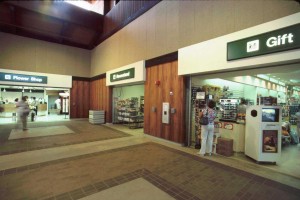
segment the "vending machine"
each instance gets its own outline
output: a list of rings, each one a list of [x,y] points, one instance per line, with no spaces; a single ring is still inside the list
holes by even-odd
[[[257,105],[255,106],[249,106],[246,111],[246,119],[245,142],[245,154],[258,162],[270,162],[275,163],[280,160],[281,152],[281,122],[282,110],[280,106],[271,106]]]

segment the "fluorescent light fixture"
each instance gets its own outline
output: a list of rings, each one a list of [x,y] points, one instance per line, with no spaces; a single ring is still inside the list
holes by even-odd
[[[64,2],[71,4],[86,10],[91,11],[92,7],[92,5],[86,1],[78,0],[74,1],[76,0],[65,0]]]
[[[273,78],[270,78],[270,81],[274,83],[278,83],[278,80]]]
[[[59,93],[59,96],[65,97],[69,97],[69,92],[65,92],[63,93]]]
[[[269,80],[269,76],[262,74],[258,74],[257,77],[258,77],[265,80]]]

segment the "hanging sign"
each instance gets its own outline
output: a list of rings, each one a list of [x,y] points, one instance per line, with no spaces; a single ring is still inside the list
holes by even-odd
[[[123,80],[130,79],[135,77],[135,68],[132,68],[128,69],[114,73],[110,74],[110,80],[111,82]]]
[[[33,83],[47,84],[47,76],[42,76],[26,75],[22,74],[4,73],[0,72],[0,81],[20,82]]]
[[[300,24],[296,24],[291,26],[258,35],[243,39],[227,43],[227,61],[256,56],[267,54],[284,51],[300,48]]]

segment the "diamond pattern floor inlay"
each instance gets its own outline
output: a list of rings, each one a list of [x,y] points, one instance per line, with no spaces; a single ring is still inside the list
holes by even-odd
[[[142,178],[137,178],[139,179],[136,179],[108,189],[80,199],[83,200],[95,200],[104,199],[117,200],[124,199],[125,196],[127,200],[151,200],[156,199],[171,200],[175,200],[175,199],[165,192],[161,190],[146,180]]]

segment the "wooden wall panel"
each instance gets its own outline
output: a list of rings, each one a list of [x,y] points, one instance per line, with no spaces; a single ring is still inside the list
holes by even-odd
[[[89,101],[90,109],[93,110],[104,110],[106,114],[106,122],[111,123],[112,121],[112,88],[106,86],[106,78],[100,78],[96,80],[92,80],[90,83],[91,87],[90,88],[90,103]]]
[[[171,62],[150,67],[146,68],[147,72],[145,73],[147,74],[145,86],[145,91],[144,132],[150,135],[179,143],[184,143],[185,137],[185,77],[177,75],[178,65],[178,61],[173,61],[175,62]],[[162,124],[162,102],[170,102],[170,108],[176,108],[176,114],[170,114],[170,124]],[[160,85],[158,86],[154,84],[156,80],[160,80]],[[156,112],[152,112],[151,108],[156,106]]]
[[[84,103],[83,98],[83,83],[84,82],[80,81],[78,83],[78,92],[77,101],[78,117],[81,118],[79,117],[83,116],[83,105],[80,104]]]
[[[90,82],[85,81],[83,84],[83,89],[84,87],[83,94],[83,103],[84,101],[83,108],[83,114],[84,112],[83,116],[90,117],[88,116],[89,106],[89,101],[90,91],[89,86],[90,88]]]
[[[72,83],[72,87],[70,93],[70,118],[88,118],[89,113],[89,103],[90,95],[89,90],[90,87],[89,80],[79,80],[73,79]]]
[[[150,113],[152,112],[151,109],[150,102],[151,104],[150,97],[151,97],[150,92],[148,92],[146,91],[150,89],[150,86],[151,82],[150,77],[151,73],[150,72],[151,68],[147,68],[146,77],[145,85],[144,100],[144,133],[150,133]],[[152,84],[154,84],[153,81]]]
[[[72,81],[72,89],[70,91],[70,118],[76,118],[77,114],[76,103],[77,102],[76,97],[78,96],[77,93],[77,81]]]

